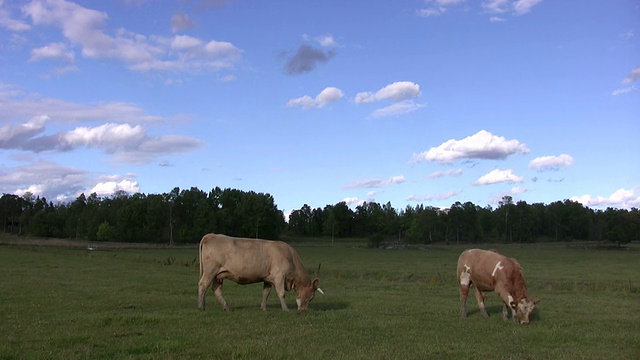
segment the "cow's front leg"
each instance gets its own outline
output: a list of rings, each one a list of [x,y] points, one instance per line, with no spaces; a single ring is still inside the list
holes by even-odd
[[[276,292],[281,304],[281,307],[282,311],[289,311],[285,301],[285,287],[284,280],[275,283]]]
[[[263,295],[262,297],[261,308],[264,312],[265,311],[267,306],[267,299],[270,293],[272,286],[270,283],[266,282],[264,282],[263,291]]]
[[[477,300],[480,311],[482,316],[486,318],[489,316],[486,310],[484,303],[485,298],[486,298],[485,294],[476,287],[475,288],[475,296]]]
[[[230,309],[222,295],[222,290],[223,280],[219,279],[214,279],[212,287],[212,291],[213,290],[215,295],[218,300],[224,311],[229,311]]]
[[[504,304],[502,311],[502,316],[503,320],[507,321],[509,317],[509,306],[506,304]]]

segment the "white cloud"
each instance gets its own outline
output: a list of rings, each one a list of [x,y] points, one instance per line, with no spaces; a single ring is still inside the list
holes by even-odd
[[[371,118],[379,118],[400,115],[409,113],[417,110],[421,108],[427,106],[423,104],[418,104],[411,100],[406,100],[404,101],[398,102],[390,105],[383,108],[378,109],[372,112],[369,116]]]
[[[622,84],[629,84],[634,82],[640,79],[640,66],[637,66],[639,67],[634,68],[631,72],[622,82]]]
[[[566,154],[562,154],[558,156],[546,156],[538,157],[532,160],[529,164],[529,168],[537,170],[556,170],[561,167],[565,167],[572,166],[574,162],[574,158]]]
[[[21,9],[30,18],[34,26],[52,26],[60,29],[64,37],[70,44],[80,47],[82,55],[87,58],[98,59],[110,59],[122,62],[127,68],[137,71],[189,71],[216,70],[233,67],[240,58],[242,51],[230,43],[212,40],[208,42],[179,35],[171,37],[141,35],[122,29],[115,30],[115,35],[110,35],[106,30],[108,17],[106,13],[86,8],[74,3],[63,0],[32,1]]]
[[[68,48],[66,44],[62,43],[53,43],[39,48],[31,49],[31,58],[28,60],[32,62],[48,59],[52,59],[65,61],[70,63],[74,63],[75,56],[74,52]]]
[[[399,82],[395,82],[381,89],[374,93],[370,92],[362,92],[357,94],[355,98],[355,104],[363,104],[370,103],[382,100],[386,100],[390,99],[396,101],[403,101],[420,95],[420,89],[419,85],[408,81],[403,81]]]
[[[490,172],[484,175],[474,182],[473,185],[487,185],[507,182],[514,183],[520,183],[523,181],[523,177],[515,175],[511,169],[505,170],[494,169]]]
[[[0,148],[35,152],[52,151],[71,151],[80,147],[100,149],[113,156],[114,160],[138,163],[148,163],[158,156],[180,153],[197,149],[203,144],[199,139],[171,135],[149,136],[145,127],[139,124],[151,124],[172,119],[159,116],[146,114],[144,110],[132,104],[122,103],[106,103],[95,105],[88,105],[66,102],[59,99],[43,98],[35,94],[26,94],[9,86],[0,84],[0,117],[9,121],[16,119],[29,118],[26,122],[15,124],[8,123],[0,127]],[[53,134],[46,134],[46,124],[55,123],[59,124],[82,122],[104,122],[104,124],[95,126],[77,126],[70,130],[63,130]]]
[[[432,179],[450,176],[454,177],[462,175],[462,169],[454,169],[456,170],[438,171],[433,173],[428,176],[428,178]]]
[[[514,1],[508,0],[487,0],[482,3],[482,7],[488,12],[498,14],[507,13],[509,12],[516,16],[519,16],[527,13],[531,11],[535,6],[539,4],[542,0],[518,0]]]
[[[342,202],[345,202],[347,206],[356,206],[361,205],[366,201],[361,199],[360,199],[357,197],[348,197],[343,199],[342,198]]]
[[[619,189],[607,197],[601,196],[584,195],[571,197],[570,200],[582,203],[584,206],[593,207],[606,207],[627,208],[640,207],[640,194],[636,193],[636,189]]]
[[[417,15],[423,17],[438,16],[444,14],[448,8],[465,2],[465,0],[426,0],[427,6],[428,7],[420,9],[416,12]]]
[[[140,123],[155,122],[164,122],[177,119],[175,118],[148,114],[141,108],[133,104],[124,102],[109,102],[93,104],[84,104],[69,102],[55,98],[46,98],[34,93],[26,93],[9,85],[0,83],[0,118],[8,120],[46,116],[53,121],[72,122],[98,121]]]
[[[406,201],[422,202],[429,201],[440,201],[449,199],[454,197],[462,193],[464,191],[460,190],[461,191],[455,191],[432,195],[409,195],[406,199]]]
[[[400,184],[405,182],[405,178],[402,174],[398,176],[394,176],[388,179],[373,179],[363,180],[352,183],[345,186],[346,189],[360,189],[377,188],[387,186],[393,184]]]
[[[4,27],[8,30],[15,32],[21,32],[30,30],[31,26],[23,21],[12,18],[7,10],[2,8],[2,1],[0,1],[0,27]]]
[[[639,90],[634,86],[630,86],[628,87],[622,88],[614,90],[611,95],[614,96],[616,96],[633,92]]]
[[[317,37],[316,39],[321,46],[325,47],[337,46],[332,34],[327,34]]]
[[[525,14],[531,11],[533,7],[534,7],[539,4],[542,0],[518,0],[513,3],[513,13],[518,16],[521,15]]]
[[[94,192],[101,196],[108,196],[118,191],[124,191],[128,193],[135,193],[141,191],[138,183],[132,180],[137,175],[133,174],[125,174],[121,175],[115,174],[95,177],[95,174],[81,170],[60,165],[52,162],[39,161],[32,164],[10,168],[5,168],[0,173],[0,193],[9,193],[22,196],[28,192],[36,196],[45,197],[49,201],[68,202],[73,200],[83,193],[87,196]]]
[[[302,97],[289,100],[286,107],[294,107],[299,106],[305,109],[308,108],[319,108],[323,107],[328,104],[336,101],[343,97],[344,93],[340,89],[333,87],[327,87],[318,94],[315,98],[311,98],[310,96],[306,95]]]
[[[459,159],[504,159],[511,155],[518,153],[525,154],[531,152],[528,148],[517,140],[507,140],[503,137],[494,135],[487,131],[482,130],[477,133],[461,140],[450,139],[437,147],[433,147],[426,151],[419,154],[414,154],[413,158],[415,162],[426,161],[431,161],[446,164]]]
[[[123,191],[127,193],[137,193],[141,190],[137,182],[125,179],[119,182],[113,181],[97,183],[92,189],[88,191],[85,195],[88,195],[95,192],[98,196],[108,196],[113,194],[118,191]]]

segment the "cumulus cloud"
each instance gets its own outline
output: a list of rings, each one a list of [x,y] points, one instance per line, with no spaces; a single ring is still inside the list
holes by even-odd
[[[348,206],[356,206],[361,205],[366,201],[364,200],[363,200],[358,197],[349,197],[342,199],[341,203],[342,202],[343,202]]]
[[[394,176],[388,179],[370,179],[358,181],[352,183],[345,186],[346,189],[362,189],[377,188],[386,186],[394,184],[400,184],[405,182],[405,178],[402,174],[398,176]]]
[[[523,177],[515,175],[511,169],[505,170],[494,169],[490,172],[484,175],[475,181],[472,185],[487,185],[507,182],[512,183],[520,183],[523,181]]]
[[[637,193],[636,189],[625,189],[621,188],[608,196],[594,196],[590,195],[574,196],[569,199],[581,203],[585,206],[603,208],[607,207],[624,208],[636,208],[640,207],[640,194]]]
[[[122,62],[128,68],[135,71],[186,71],[219,70],[225,68],[232,68],[236,62],[240,59],[242,51],[229,42],[212,40],[199,42],[198,46],[186,48],[176,48],[171,46],[177,41],[177,37],[149,36],[131,32],[124,29],[115,30],[113,35],[106,31],[108,17],[107,13],[89,9],[74,3],[63,0],[50,0],[46,1],[33,1],[22,8],[24,14],[30,18],[34,26],[52,26],[61,30],[62,34],[71,45],[79,47],[84,57],[94,59],[110,59]]]
[[[313,71],[319,64],[328,62],[331,58],[335,56],[335,52],[331,49],[325,50],[320,48],[316,48],[306,44],[302,44],[294,54],[286,60],[285,69],[285,73],[291,75],[299,75]]]
[[[433,147],[426,151],[418,154],[414,154],[413,159],[416,162],[426,161],[437,162],[443,164],[451,163],[459,159],[505,159],[509,156],[517,153],[521,153],[525,154],[531,152],[528,148],[517,140],[507,140],[503,137],[497,136],[485,130],[482,130],[477,133],[461,140],[450,139],[437,147]]]
[[[137,182],[129,180],[135,176],[131,174],[121,175],[112,175],[105,177],[94,178],[94,174],[81,170],[60,165],[52,162],[40,161],[31,164],[10,168],[0,168],[0,192],[14,194],[20,196],[30,193],[36,196],[44,197],[51,201],[67,202],[73,200],[82,193],[88,195],[95,191],[102,196],[108,196],[119,190],[130,193],[139,192]]]
[[[7,120],[6,124],[0,126],[0,149],[10,149],[34,152],[57,151],[70,151],[80,148],[88,148],[99,149],[112,156],[114,160],[136,163],[147,163],[159,156],[181,153],[197,149],[203,144],[200,140],[183,136],[169,135],[149,136],[146,129],[142,124],[146,125],[169,120],[170,118],[146,114],[144,110],[132,104],[120,103],[107,103],[95,105],[87,105],[67,102],[57,99],[43,98],[33,94],[25,94],[18,90],[0,84],[0,118]],[[76,126],[69,130],[63,130],[50,134],[46,133],[47,124],[54,122],[63,125],[80,122],[105,122],[101,125],[91,126]],[[23,118],[28,118],[31,120],[19,122]],[[16,119],[13,123],[7,122]]]
[[[558,156],[546,156],[538,157],[532,160],[529,164],[529,169],[540,170],[557,170],[561,167],[565,167],[572,166],[574,162],[574,158],[566,154],[562,154]]]
[[[355,104],[365,104],[383,100],[403,101],[420,95],[420,89],[419,85],[408,81],[400,81],[388,85],[374,93],[375,92],[361,92],[356,95],[355,100]]]
[[[74,62],[75,56],[74,52],[68,48],[66,44],[62,43],[53,43],[39,48],[31,49],[31,57],[28,61],[33,62],[38,61],[46,59],[59,60],[67,62],[72,63]]]
[[[456,170],[438,171],[433,173],[429,175],[428,174],[428,178],[432,179],[450,176],[454,177],[462,175],[462,169],[454,169]]]
[[[88,192],[89,194],[94,193],[99,196],[108,196],[113,194],[117,192],[123,191],[127,193],[136,193],[140,192],[140,188],[137,181],[133,181],[126,179],[124,179],[119,182],[114,181],[102,182],[97,184]]]
[[[514,1],[508,0],[487,0],[482,3],[482,7],[489,13],[511,13],[516,16],[522,15],[530,12],[535,6],[539,4],[542,0],[518,0]]]
[[[25,22],[11,17],[11,13],[2,7],[2,1],[0,1],[0,27],[6,28],[7,30],[15,32],[22,32],[30,30],[31,26]]]
[[[315,98],[311,98],[310,96],[306,95],[302,97],[289,100],[286,107],[294,107],[299,106],[303,108],[319,108],[323,107],[328,104],[336,101],[343,97],[344,93],[338,88],[334,87],[327,87],[318,94]]]

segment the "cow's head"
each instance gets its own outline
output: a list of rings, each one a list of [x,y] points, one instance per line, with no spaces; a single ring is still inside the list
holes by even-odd
[[[325,293],[318,287],[320,279],[316,278],[312,281],[310,286],[299,286],[301,287],[295,286],[294,288],[296,292],[296,301],[298,306],[298,310],[306,310],[310,301],[315,297],[316,290],[323,294]]]
[[[530,321],[530,315],[534,310],[536,305],[541,299],[530,300],[532,299],[523,298],[519,302],[513,301],[509,304],[514,311],[514,320],[518,321],[522,324],[528,324]]]

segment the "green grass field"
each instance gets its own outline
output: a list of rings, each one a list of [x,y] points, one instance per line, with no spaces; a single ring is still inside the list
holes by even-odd
[[[441,247],[428,250],[377,250],[354,248],[296,246],[303,260],[311,270],[322,262],[321,286],[327,295],[318,294],[306,312],[281,312],[275,293],[271,295],[267,312],[260,311],[261,284],[241,286],[225,281],[225,296],[233,311],[223,313],[211,292],[207,293],[207,312],[197,310],[198,262],[196,248],[137,250],[98,250],[2,245],[0,253],[0,359],[188,359],[429,359],[640,359],[640,249],[621,251],[587,250],[560,245],[492,246],[506,255],[518,258],[523,265],[531,296],[543,298],[528,326],[503,321],[500,316],[501,302],[492,292],[487,301],[490,319],[481,318],[473,297],[469,298],[467,319],[460,319],[455,270],[457,258],[464,247]],[[295,296],[287,293],[288,306],[295,309]]]

